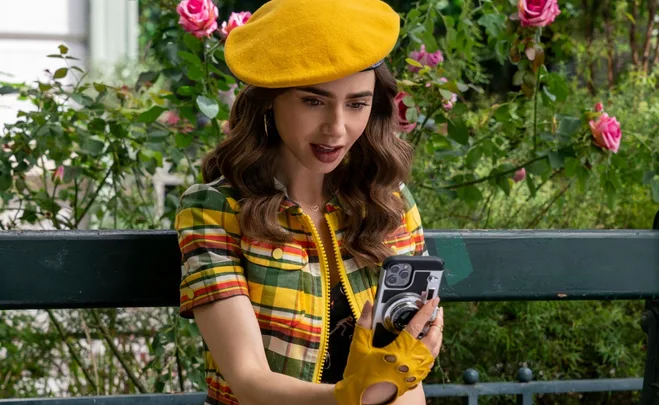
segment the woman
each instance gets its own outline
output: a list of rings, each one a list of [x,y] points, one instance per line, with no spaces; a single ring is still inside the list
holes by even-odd
[[[389,255],[420,255],[426,252],[418,210],[404,182],[408,175],[412,152],[408,144],[396,137],[395,81],[382,61],[395,45],[399,31],[399,16],[380,0],[344,1],[272,0],[257,11],[244,26],[234,29],[226,40],[225,55],[228,66],[239,79],[249,84],[234,101],[230,119],[231,134],[203,161],[204,184],[193,185],[183,194],[176,222],[183,259],[183,279],[181,283],[181,315],[195,318],[205,342],[209,404],[425,404],[421,385],[441,347],[443,316],[441,309],[425,338],[417,338],[437,307],[438,300],[427,302],[391,346],[372,348],[371,318],[378,277],[378,265]]]

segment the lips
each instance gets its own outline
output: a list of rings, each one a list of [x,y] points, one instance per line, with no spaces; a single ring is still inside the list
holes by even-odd
[[[333,163],[340,156],[343,146],[335,146],[323,144],[311,144],[311,148],[314,155],[317,159],[324,163]]]

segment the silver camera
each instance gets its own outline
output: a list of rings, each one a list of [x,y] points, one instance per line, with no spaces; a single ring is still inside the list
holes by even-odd
[[[428,256],[394,256],[385,260],[382,267],[378,286],[372,327],[374,331],[374,346],[382,347],[391,342],[403,330],[425,302],[434,298],[438,295],[444,267],[440,258]],[[428,323],[419,337],[425,336],[429,325]],[[436,312],[430,321],[434,320]]]

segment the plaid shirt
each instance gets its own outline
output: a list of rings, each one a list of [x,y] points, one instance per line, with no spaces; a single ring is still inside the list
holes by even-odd
[[[180,315],[192,319],[192,308],[237,295],[249,296],[258,321],[270,370],[306,381],[319,383],[328,344],[330,275],[326,251],[311,219],[288,197],[282,202],[278,215],[279,223],[293,235],[293,241],[281,245],[255,240],[241,234],[238,217],[240,211],[238,191],[223,178],[208,184],[193,185],[182,195],[175,223],[182,256],[182,280],[180,286]],[[378,278],[376,267],[359,268],[342,246],[345,223],[345,215],[335,195],[326,205],[325,217],[328,222],[335,250],[340,253],[339,272],[354,318],[357,319],[365,302],[374,300]],[[406,212],[401,219],[401,225],[383,242],[400,255],[426,255],[422,224],[417,207],[408,189],[403,185],[397,194],[404,200]],[[206,345],[204,344],[209,404],[239,404],[219,371]]]

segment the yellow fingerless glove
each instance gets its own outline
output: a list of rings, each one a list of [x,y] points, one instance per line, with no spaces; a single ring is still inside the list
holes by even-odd
[[[396,396],[389,404],[409,390],[415,388],[428,374],[434,361],[433,355],[423,342],[415,338],[405,330],[399,334],[393,342],[382,348],[372,347],[373,330],[364,328],[357,324],[354,332],[343,380],[335,384],[334,395],[339,405],[360,405],[363,393],[368,387],[377,383],[386,382],[393,383],[397,388]]]

